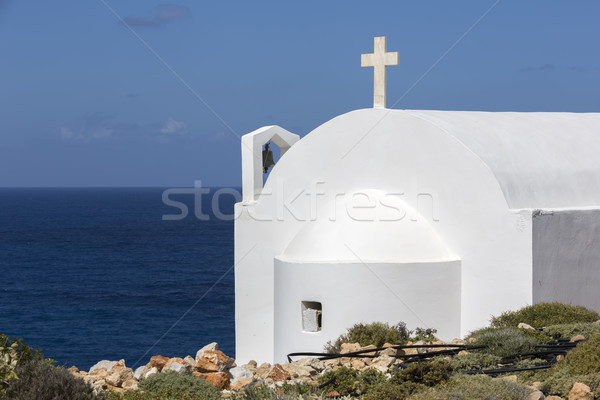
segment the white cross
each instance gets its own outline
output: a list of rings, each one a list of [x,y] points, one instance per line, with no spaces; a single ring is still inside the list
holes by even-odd
[[[399,52],[386,52],[386,37],[374,37],[374,53],[361,55],[361,67],[374,67],[374,108],[386,108],[386,69],[388,65],[399,65]]]

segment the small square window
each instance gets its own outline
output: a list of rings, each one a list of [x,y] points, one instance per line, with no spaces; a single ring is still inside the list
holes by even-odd
[[[304,332],[317,332],[321,331],[322,325],[322,305],[320,302],[306,301],[302,301],[301,307],[302,315],[302,328]]]

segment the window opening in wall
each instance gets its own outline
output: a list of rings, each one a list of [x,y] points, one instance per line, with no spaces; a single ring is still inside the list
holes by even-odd
[[[308,301],[302,301],[301,307],[302,313],[302,328],[304,332],[317,332],[321,331],[322,327],[322,305],[320,302]]]

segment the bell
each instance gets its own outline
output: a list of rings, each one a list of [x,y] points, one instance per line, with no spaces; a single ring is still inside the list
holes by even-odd
[[[264,150],[262,151],[262,155],[263,167],[264,173],[267,173],[269,168],[273,167],[275,164],[273,157],[273,153],[269,148],[269,143],[266,143],[265,146]]]

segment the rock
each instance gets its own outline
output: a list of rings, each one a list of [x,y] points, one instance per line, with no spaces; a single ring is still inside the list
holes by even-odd
[[[323,360],[324,365],[325,363],[326,368],[331,368],[342,365],[339,358],[337,358],[333,359]]]
[[[105,379],[104,377],[105,382],[110,385],[115,387],[119,387],[121,385],[122,381],[121,375],[117,372],[114,372],[106,377]]]
[[[354,369],[358,370],[362,370],[366,365],[362,360],[358,359],[353,359],[351,363],[351,367]]]
[[[230,388],[232,390],[237,390],[252,383],[253,381],[253,379],[240,379],[242,380],[235,381],[231,383]]]
[[[164,366],[166,365],[170,358],[159,355],[156,355],[152,357],[151,356],[150,363],[151,368],[157,368],[159,372],[160,371],[161,371]]]
[[[308,379],[312,375],[316,375],[316,371],[309,366],[298,364],[300,363],[294,362],[296,363],[286,363],[281,366],[290,374],[293,379],[300,379],[304,380]]]
[[[326,395],[326,397],[339,397],[340,395],[340,393],[336,391],[331,391],[333,392],[328,392]]]
[[[268,373],[266,378],[271,379],[276,382],[286,381],[291,379],[291,375],[279,364],[275,364]]]
[[[231,368],[231,367],[235,366],[234,359],[227,356],[222,352],[218,350],[204,350],[203,353],[199,359],[197,359],[195,367],[199,372],[224,372]]]
[[[363,351],[364,350],[376,349],[377,347],[374,345],[370,345],[362,347],[359,350]],[[374,355],[377,353],[374,351],[372,352],[367,352],[360,355]],[[386,347],[385,344],[384,347]]]
[[[246,368],[242,366],[243,367],[235,367],[230,369],[229,372],[231,381],[233,381],[245,379],[253,379],[254,375],[251,371]]]
[[[197,361],[201,358],[204,353],[204,351],[208,350],[213,351],[218,351],[218,343],[214,342],[205,346],[199,350],[197,351],[195,359]]]
[[[144,365],[139,367],[134,371],[133,377],[137,380],[141,380],[147,370],[147,367]]]
[[[375,358],[371,364],[371,367],[374,368],[383,373],[387,373],[388,370],[391,365],[395,362],[394,358],[386,355],[382,355],[382,356]]]
[[[118,364],[111,369],[111,373],[116,373],[120,375],[122,381],[133,377],[133,370],[130,368],[125,367],[124,364],[122,366]]]
[[[125,361],[126,360],[122,359],[120,360],[114,365],[113,366],[111,369],[114,369],[116,367],[125,367]]]
[[[189,365],[192,370],[195,367],[196,361],[194,358],[188,355],[184,358],[184,362]]]
[[[594,400],[594,395],[589,387],[583,383],[577,382],[573,386],[568,396],[568,400]]]
[[[104,368],[95,368],[97,369],[90,370],[90,372],[89,374],[92,378],[95,381],[99,379],[102,379],[109,375],[108,371]]]
[[[558,362],[564,360],[565,356],[561,354],[560,354],[556,356],[556,361]]]
[[[271,370],[271,365],[268,363],[264,363],[257,367],[254,375],[258,378],[262,379],[266,379],[267,376]]]
[[[228,389],[230,380],[228,374],[224,372],[213,372],[209,373],[193,372],[193,375],[206,380],[209,383],[217,388],[217,389],[221,390]]]
[[[389,347],[382,351],[381,351],[380,355],[395,356],[399,353],[398,352],[396,349]]]
[[[522,329],[531,330],[535,330],[535,328],[528,324],[524,323],[519,323],[518,326],[518,328]]]
[[[582,335],[577,335],[573,336],[570,340],[570,342],[572,342],[581,341],[587,339]]]
[[[326,366],[323,361],[320,360],[315,358],[304,358],[294,362],[298,365],[312,368],[313,370],[317,372],[321,372]]]
[[[542,391],[536,390],[529,395],[529,400],[545,400],[546,397],[545,396]]]
[[[355,352],[360,350],[361,348],[360,344],[358,343],[342,343],[341,345],[341,349],[340,353],[343,354]]]
[[[126,390],[137,390],[138,388],[138,383],[136,379],[132,378],[128,378],[122,383],[121,387]]]
[[[454,339],[449,343],[453,344],[464,345],[465,343],[465,341],[461,339],[457,338]]]
[[[257,368],[257,362],[254,360],[250,360],[246,365],[251,366],[249,367]]]
[[[165,366],[162,370],[162,372],[170,371],[174,371],[180,373],[189,371],[190,369],[189,365],[187,363],[175,362],[170,362],[165,365]]]
[[[551,396],[547,396],[546,399],[547,400],[564,400],[561,397],[552,395]]]
[[[109,371],[116,363],[117,365],[117,361],[101,360],[103,361],[100,361],[90,368],[89,372],[91,373],[92,371],[103,368],[107,371]]]
[[[68,368],[68,372],[69,371],[72,373],[79,373],[80,371],[76,366],[72,366]]]
[[[469,354],[469,352],[465,350],[460,350],[458,353],[458,355],[464,355]]]
[[[154,367],[152,367],[145,373],[144,378],[144,379],[148,378],[150,376],[159,372],[158,368]]]
[[[542,382],[538,381],[536,381],[531,384],[531,386],[535,389],[539,391],[542,386]]]

